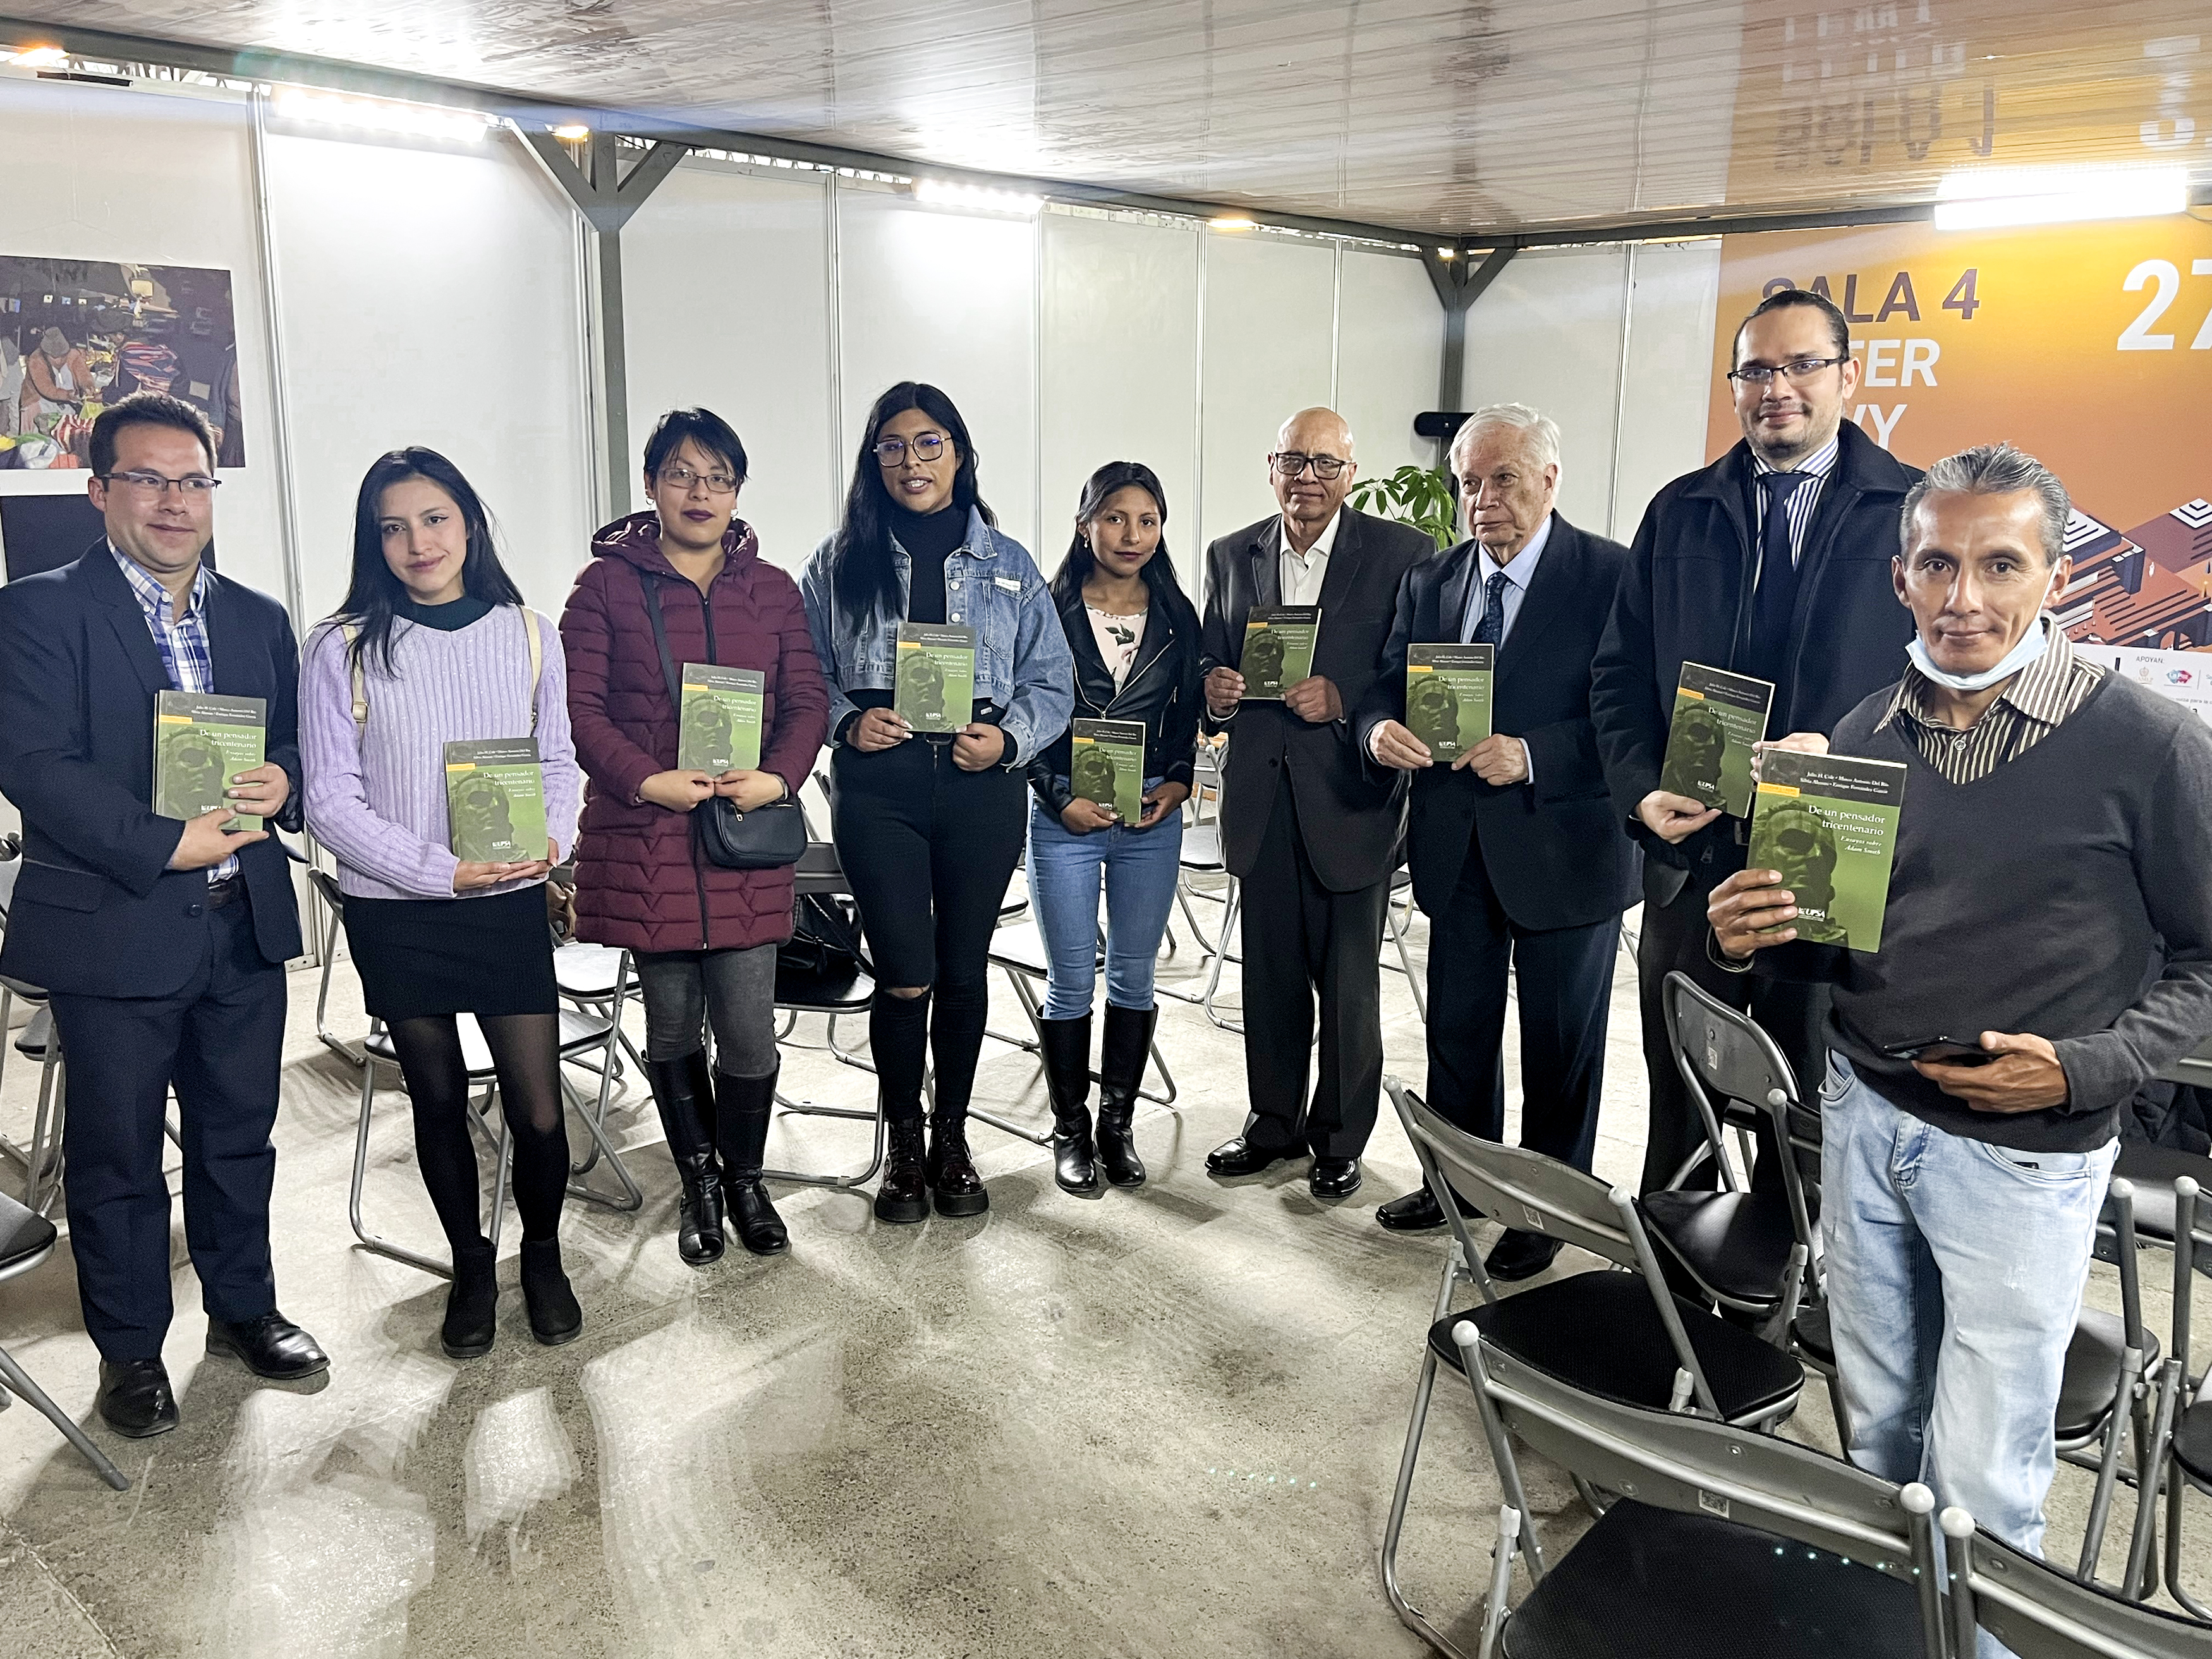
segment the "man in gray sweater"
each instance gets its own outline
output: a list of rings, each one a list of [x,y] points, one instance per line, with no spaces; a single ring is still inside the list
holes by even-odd
[[[1894,585],[1917,627],[1902,679],[1861,703],[1833,732],[1833,751],[1903,763],[1908,769],[1881,950],[1870,954],[1797,942],[1792,896],[1773,870],[1745,870],[1716,888],[1708,910],[1716,961],[1833,981],[1830,1069],[1823,1091],[1822,1217],[1833,1332],[1854,1462],[1899,1483],[1919,1479],[2014,1546],[2039,1553],[2055,1455],[2053,1416],[2124,1104],[2138,1087],[2212,1031],[2212,736],[2193,714],[2080,659],[2045,611],[2067,582],[2068,495],[2059,480],[2031,458],[1997,444],[1939,461],[1905,498]],[[1926,1051],[1940,1038],[1960,1045],[1943,1060]]]

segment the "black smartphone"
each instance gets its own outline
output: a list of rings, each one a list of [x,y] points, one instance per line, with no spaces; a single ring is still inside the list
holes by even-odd
[[[1996,1057],[1976,1043],[1962,1042],[1946,1035],[1883,1046],[1882,1053],[1899,1060],[1972,1066],[1986,1064]]]

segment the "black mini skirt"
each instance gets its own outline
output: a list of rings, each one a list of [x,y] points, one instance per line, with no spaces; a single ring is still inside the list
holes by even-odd
[[[386,1022],[463,1012],[494,1016],[557,1012],[558,1000],[544,885],[538,884],[484,897],[419,900],[346,897],[343,913],[348,941],[369,1014]]]

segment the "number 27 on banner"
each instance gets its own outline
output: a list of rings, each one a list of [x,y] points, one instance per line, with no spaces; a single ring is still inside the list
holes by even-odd
[[[2155,258],[2142,260],[2130,270],[2122,286],[2126,292],[2139,292],[2149,287],[2154,290],[2148,301],[2118,337],[2117,349],[2123,351],[2172,350],[2177,347],[2174,332],[2151,332],[2177,301],[2184,284],[2179,268],[2174,261]],[[2189,348],[2195,350],[2212,350],[2212,308],[2208,308]],[[2190,262],[2191,275],[2195,277],[2212,277],[2212,258],[2196,258]],[[2212,307],[2212,285],[2194,286],[2196,294]]]

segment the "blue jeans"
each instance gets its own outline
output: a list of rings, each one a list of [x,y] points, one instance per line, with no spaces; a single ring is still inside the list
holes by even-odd
[[[1054,1019],[1079,1018],[1091,1012],[1103,876],[1107,941],[1107,999],[1111,1005],[1137,1011],[1153,1007],[1156,956],[1172,908],[1178,878],[1182,824],[1179,809],[1150,829],[1139,830],[1121,824],[1078,836],[1032,793],[1027,859],[1028,881],[1050,969],[1043,1017]],[[1161,781],[1153,777],[1145,782],[1147,793]]]
[[[2040,1554],[2045,1523],[2042,1505],[2055,1469],[2054,1413],[2118,1141],[2091,1152],[2021,1152],[1946,1133],[1892,1105],[1859,1079],[1843,1056],[1832,1054],[1822,1097],[1821,1221],[1836,1358],[1850,1430],[1848,1454],[1855,1463],[1894,1482],[1925,1481],[1943,1505],[1957,1504],[2014,1547]]]

